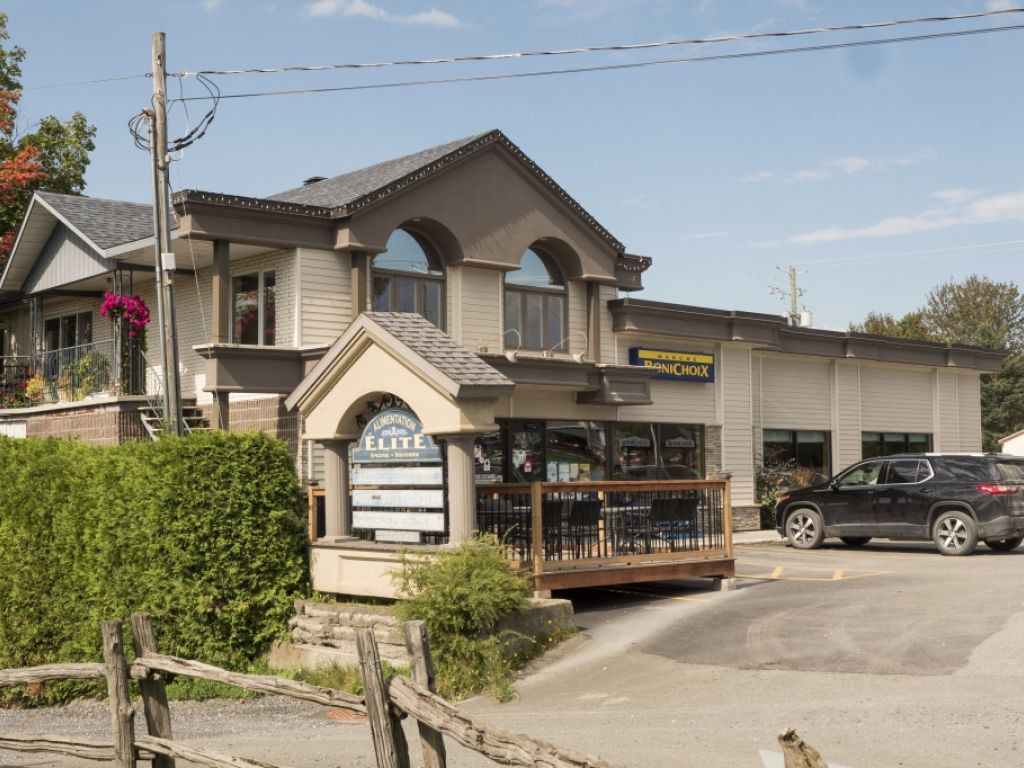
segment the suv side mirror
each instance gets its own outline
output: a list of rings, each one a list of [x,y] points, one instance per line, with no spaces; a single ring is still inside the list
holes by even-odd
[[[838,480],[833,478],[829,482],[829,489],[832,491],[837,491],[839,487],[839,483]]]

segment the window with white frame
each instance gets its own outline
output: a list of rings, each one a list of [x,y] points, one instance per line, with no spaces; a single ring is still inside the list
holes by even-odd
[[[551,257],[541,251],[531,248],[524,252],[518,269],[505,275],[504,314],[505,346],[517,345],[523,349],[561,351],[565,350],[567,299],[566,283],[557,265]]]
[[[232,278],[232,343],[272,346],[276,344],[276,273],[272,270],[237,275]]]
[[[396,229],[387,242],[386,251],[374,256],[372,268],[372,306],[374,311],[406,312],[419,314],[438,328],[444,328],[444,268],[436,250],[426,238],[419,234],[403,229]]]

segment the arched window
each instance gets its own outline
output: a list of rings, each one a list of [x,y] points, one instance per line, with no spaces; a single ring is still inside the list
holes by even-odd
[[[434,249],[426,239],[403,229],[396,229],[387,242],[386,251],[373,257],[373,290],[372,305],[374,311],[417,312],[440,329],[444,327],[444,272],[442,264]]]
[[[505,275],[505,346],[517,344],[524,349],[563,351],[565,347],[566,328],[567,292],[565,281],[557,265],[551,257],[541,251],[530,248],[525,251],[521,259],[520,268]]]

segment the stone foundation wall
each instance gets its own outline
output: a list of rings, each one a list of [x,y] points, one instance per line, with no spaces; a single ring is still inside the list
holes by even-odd
[[[42,411],[35,409],[25,409],[24,416],[27,437],[54,437],[79,440],[94,445],[117,445],[122,443],[144,441],[149,439],[137,410],[137,403],[113,403],[106,405],[52,406]]]
[[[270,666],[276,668],[308,668],[328,665],[332,663],[353,664],[357,662],[355,635],[358,628],[371,628],[375,633],[381,658],[396,664],[408,664],[402,628],[388,607],[356,604],[322,603],[298,599],[295,604],[296,613],[289,623],[291,643],[276,646],[267,657]],[[498,632],[511,632],[518,641],[507,644],[507,652],[514,653],[524,651],[537,639],[552,637],[573,626],[572,602],[565,600],[534,600],[526,611],[506,617],[499,623]]]
[[[721,471],[722,467],[722,430],[721,426],[713,425],[706,425],[704,431],[704,457],[705,477],[712,477]]]
[[[756,506],[734,506],[732,509],[732,531],[747,531],[760,529],[760,508]]]

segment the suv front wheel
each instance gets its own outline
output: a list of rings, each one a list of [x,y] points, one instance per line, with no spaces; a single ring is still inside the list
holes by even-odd
[[[824,532],[821,517],[817,512],[811,509],[803,508],[794,511],[787,517],[785,529],[786,535],[790,543],[794,548],[803,549],[812,549],[820,547],[824,539]]]
[[[933,528],[933,540],[939,552],[944,555],[961,556],[971,554],[976,548],[978,539],[976,525],[972,517],[961,511],[951,510],[939,514],[935,521]]]

